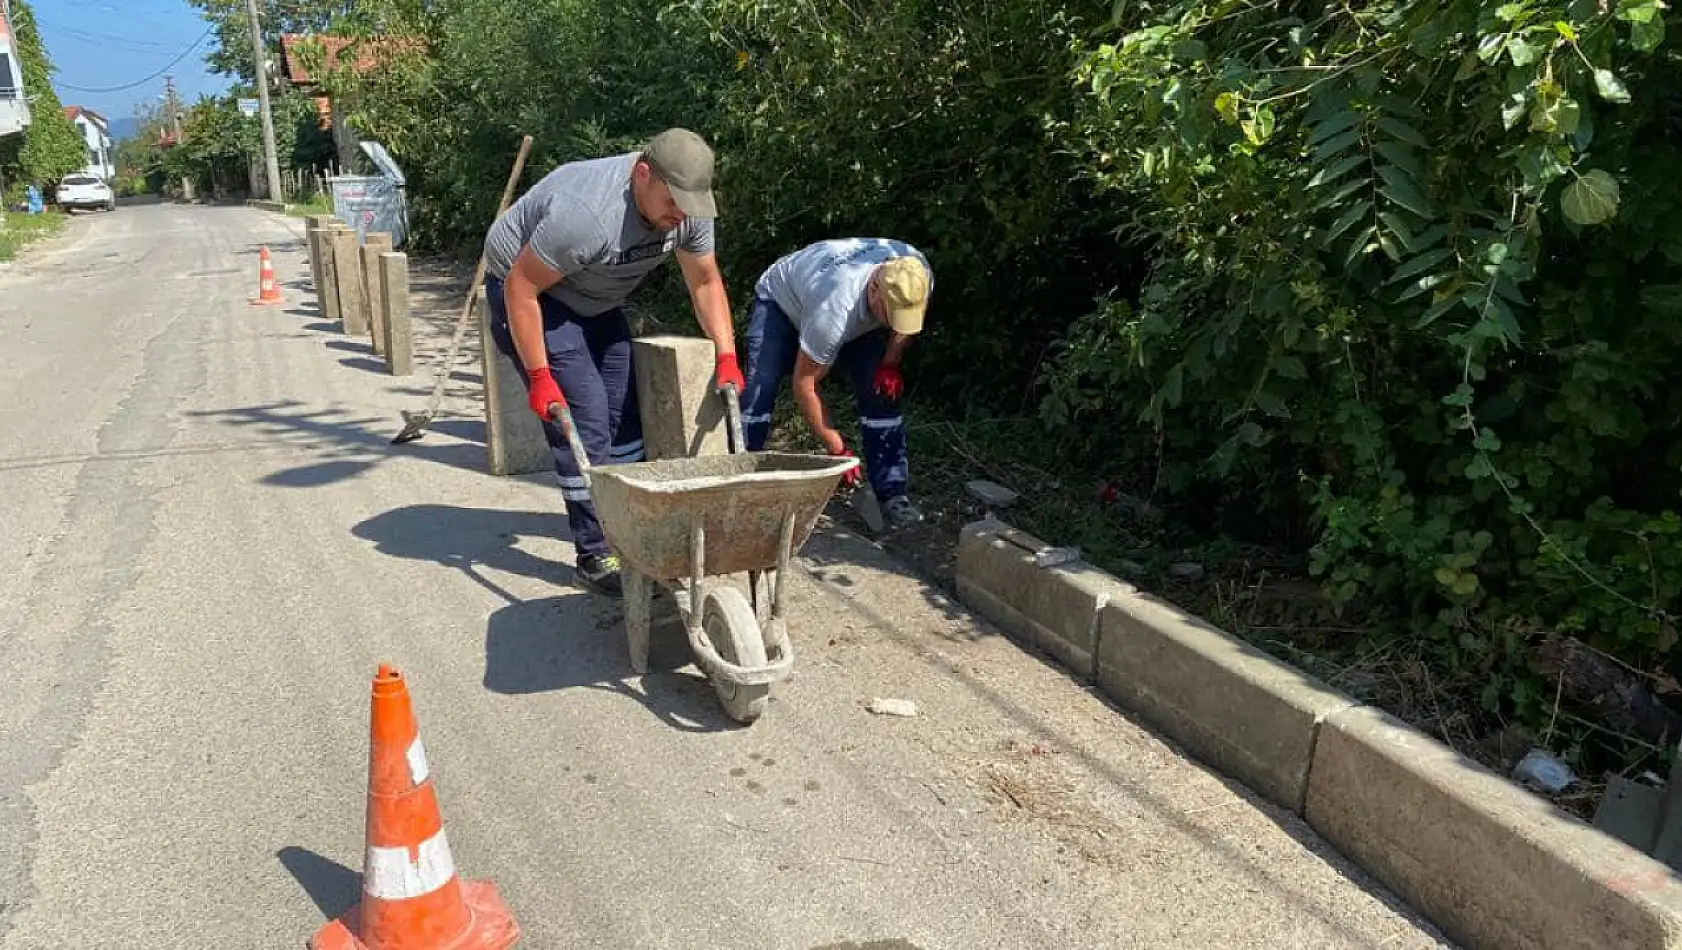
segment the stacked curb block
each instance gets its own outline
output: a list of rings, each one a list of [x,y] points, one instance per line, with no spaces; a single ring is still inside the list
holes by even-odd
[[[1397,719],[1344,695],[1307,674],[1154,596],[1081,561],[1041,568],[1028,548],[1048,546],[990,517],[963,527],[954,577],[960,601],[1020,644],[1051,657],[1203,761],[1305,820],[1317,833],[1470,950],[1682,950],[1682,879],[1654,860],[1609,837]]]

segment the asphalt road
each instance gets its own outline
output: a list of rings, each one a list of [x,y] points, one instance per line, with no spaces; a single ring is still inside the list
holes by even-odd
[[[1298,824],[1190,761],[1064,676],[991,633],[862,540],[828,528],[808,545],[792,580],[796,669],[757,725],[733,728],[676,640],[658,643],[660,669],[639,680],[627,668],[618,604],[570,587],[565,523],[552,482],[486,475],[479,420],[454,417],[417,444],[389,447],[403,409],[423,406],[428,377],[391,378],[314,312],[297,220],[243,209],[154,205],[77,218],[64,238],[0,269],[0,556],[0,948],[294,947],[356,899],[363,856],[369,680],[382,660],[407,673],[458,869],[499,886],[532,947],[804,949],[885,942],[927,950],[982,948],[1427,948],[1447,945]],[[255,309],[259,243],[270,246],[289,305]],[[919,718],[875,717],[863,707],[872,697],[913,699]]]

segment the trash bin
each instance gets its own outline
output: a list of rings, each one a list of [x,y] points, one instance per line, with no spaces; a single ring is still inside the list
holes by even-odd
[[[357,232],[359,244],[364,243],[368,233],[387,232],[392,235],[394,249],[405,248],[407,234],[406,179],[401,170],[382,146],[374,142],[363,142],[359,145],[380,173],[375,175],[345,175],[330,177],[328,183],[335,216]]]

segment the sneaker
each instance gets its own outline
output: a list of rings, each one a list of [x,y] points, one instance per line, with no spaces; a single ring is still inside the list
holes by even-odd
[[[622,591],[619,559],[612,554],[599,556],[580,555],[574,573],[589,586],[601,593],[618,596]]]
[[[923,520],[923,515],[905,495],[899,495],[884,502],[881,506],[883,513],[890,522],[897,526],[901,526],[919,523]]]

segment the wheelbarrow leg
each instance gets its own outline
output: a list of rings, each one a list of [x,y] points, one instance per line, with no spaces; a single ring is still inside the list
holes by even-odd
[[[624,606],[624,618],[631,665],[634,672],[639,676],[647,674],[651,631],[651,608],[653,585],[649,578],[634,570],[622,571]]]

